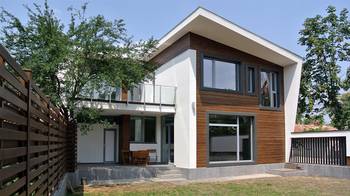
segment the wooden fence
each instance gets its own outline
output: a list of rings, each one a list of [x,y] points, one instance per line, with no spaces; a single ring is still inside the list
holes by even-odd
[[[76,127],[70,125],[62,113],[59,108],[55,107],[34,83],[31,79],[31,72],[22,70],[20,65],[11,57],[4,47],[0,45],[0,195],[51,195],[57,188],[59,182],[65,173],[70,171],[74,171],[76,167]]]
[[[295,163],[322,164],[333,165],[346,165],[346,137],[315,137],[313,138],[292,138],[292,145],[290,158],[290,162]]]

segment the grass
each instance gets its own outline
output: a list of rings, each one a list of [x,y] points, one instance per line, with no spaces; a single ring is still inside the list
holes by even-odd
[[[280,195],[301,196],[306,195],[310,196],[315,195],[330,195],[334,196],[343,195],[350,195],[350,180],[337,179],[331,178],[309,177],[275,177],[273,178],[255,179],[235,181],[223,182],[190,183],[161,183],[149,182],[138,184],[119,185],[101,186],[90,186],[86,187],[83,193],[70,194],[70,196],[86,195],[87,196],[101,196],[124,195],[128,196],[149,195],[207,195],[242,195],[275,196]]]

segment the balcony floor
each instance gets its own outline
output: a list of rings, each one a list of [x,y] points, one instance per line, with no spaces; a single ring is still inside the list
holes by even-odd
[[[79,107],[91,107],[103,109],[103,114],[108,115],[129,114],[134,114],[143,113],[145,112],[149,114],[174,114],[176,109],[174,104],[163,104],[147,103],[135,102],[121,101],[117,101],[95,100],[81,100]]]

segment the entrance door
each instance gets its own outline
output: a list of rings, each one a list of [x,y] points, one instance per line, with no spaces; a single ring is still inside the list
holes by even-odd
[[[169,163],[173,163],[174,161],[174,125],[172,122],[171,124],[167,124],[166,127],[166,137],[167,135],[166,144],[168,145],[167,149],[168,147],[168,157]]]
[[[115,129],[105,129],[104,132],[104,162],[117,162],[116,158],[117,156],[116,151],[117,153],[117,146],[116,141],[118,141],[117,138],[117,133],[116,135],[117,130]]]
[[[174,161],[174,127],[173,118],[172,116],[170,117],[166,117],[164,118],[164,122],[162,130],[162,162],[165,163],[173,163]]]

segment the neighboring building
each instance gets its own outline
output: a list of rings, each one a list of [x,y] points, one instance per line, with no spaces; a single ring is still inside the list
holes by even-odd
[[[323,125],[316,123],[317,124],[313,123],[315,124],[296,124],[294,130],[294,132],[306,132],[323,131],[337,131],[337,128],[334,127],[330,125]]]
[[[114,122],[115,128],[104,129],[101,125],[95,125],[94,130],[83,137],[78,132],[78,163],[123,162],[125,152],[146,149],[151,150],[150,157],[152,162],[163,163],[172,163],[179,168],[195,168],[225,165],[279,163],[287,162],[289,157],[291,133],[294,129],[302,63],[301,57],[207,10],[198,8],[160,40],[157,51],[149,61],[159,64],[154,80],[128,91],[115,88],[99,89],[91,98],[83,99],[81,105],[87,107],[99,107],[103,109],[103,114]]]

